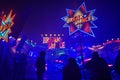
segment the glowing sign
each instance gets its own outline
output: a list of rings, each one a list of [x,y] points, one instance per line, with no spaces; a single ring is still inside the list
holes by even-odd
[[[13,20],[16,14],[12,15],[12,11],[11,9],[8,15],[6,15],[3,11],[2,14],[0,17],[0,39],[2,39],[6,41],[8,41],[8,34],[12,33],[11,32],[11,27],[12,27],[14,23]]]
[[[47,35],[46,33],[44,37],[43,34],[40,36],[43,36],[43,44],[47,44],[48,45],[48,49],[62,48],[65,48],[65,42],[62,41],[62,37],[60,37],[60,34],[56,35],[58,34],[50,34],[48,37],[48,33]],[[53,37],[51,36],[53,35]],[[63,34],[62,33],[62,35],[63,35]]]
[[[94,22],[97,18],[94,16],[93,15],[95,11],[96,10],[87,11],[85,5],[85,3],[84,3],[75,11],[70,9],[66,9],[67,13],[67,16],[66,16],[62,18],[60,18],[66,22],[64,25],[64,27],[69,27],[69,34],[71,35],[77,31],[80,31],[85,33],[94,37],[94,33],[92,32],[91,28],[97,28],[95,24],[93,24],[93,20]]]
[[[105,47],[102,45],[98,45],[90,47],[87,48],[93,51],[98,51],[103,49]]]

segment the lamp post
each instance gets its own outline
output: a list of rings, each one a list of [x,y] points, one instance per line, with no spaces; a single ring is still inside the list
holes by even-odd
[[[84,60],[83,47],[83,35],[81,33],[77,33],[75,34],[76,38],[76,42],[78,45],[76,50],[78,51],[78,56],[80,56],[82,62],[82,66],[84,66]]]

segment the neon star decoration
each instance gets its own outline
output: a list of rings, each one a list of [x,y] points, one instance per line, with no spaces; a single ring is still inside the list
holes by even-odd
[[[14,11],[10,10],[9,14],[7,16],[3,11],[2,14],[0,17],[0,39],[2,39],[6,41],[7,43],[8,41],[8,36],[12,31],[11,32],[11,27],[12,27],[14,23],[13,20],[15,18],[16,14],[11,15],[13,14],[11,13]]]
[[[60,18],[66,22],[63,27],[68,27],[69,29],[69,35],[71,35],[76,32],[79,31],[80,31],[89,35],[95,37],[94,33],[93,33],[91,28],[97,28],[97,26],[92,22],[94,21],[98,18],[94,16],[93,15],[95,11],[95,9],[88,11],[86,10],[85,3],[82,3],[79,8],[75,11],[76,10],[66,9],[67,13],[67,16]]]

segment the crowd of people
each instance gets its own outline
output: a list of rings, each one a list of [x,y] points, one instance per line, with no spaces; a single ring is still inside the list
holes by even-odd
[[[106,61],[101,57],[100,57],[98,52],[94,52],[93,51],[91,60],[87,62],[84,64],[82,70],[77,63],[75,58],[72,57],[68,59],[68,63],[65,65],[64,66],[62,70],[62,80],[112,80],[111,72]],[[10,46],[5,46],[8,44],[2,43],[0,41],[0,80],[26,80],[25,74],[26,75],[25,68],[26,70],[27,59],[26,61],[27,56],[23,53],[14,53],[14,55],[11,51]],[[44,80],[45,67],[46,61],[45,56],[46,58],[46,51],[40,51],[39,57],[37,57],[35,64],[36,72],[37,80]],[[113,69],[118,76],[120,76],[120,51],[119,49],[118,54],[113,65]],[[86,74],[87,72],[88,79],[85,79],[83,74],[82,72],[83,70]]]
[[[26,58],[27,56],[23,53],[13,53],[11,49],[11,46],[14,46],[2,41],[0,41],[0,80],[25,80],[25,69],[27,62],[26,63]]]

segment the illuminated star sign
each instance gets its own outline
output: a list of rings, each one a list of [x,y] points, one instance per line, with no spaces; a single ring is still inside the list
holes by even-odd
[[[83,4],[75,11],[70,9],[66,9],[67,13],[67,16],[66,16],[62,18],[60,18],[66,22],[63,27],[68,27],[69,29],[69,35],[71,35],[76,32],[79,31],[83,32],[94,37],[95,37],[93,32],[92,32],[91,28],[97,28],[95,24],[92,22],[95,21],[97,18],[94,16],[93,15],[95,11],[95,9],[93,10],[87,11],[85,5],[85,3],[81,3]]]
[[[2,39],[6,41],[7,43],[8,39],[8,36],[11,32],[11,27],[12,27],[14,23],[13,20],[16,14],[12,15],[12,11],[11,9],[8,15],[6,15],[3,11],[2,14],[0,17],[0,39]]]

